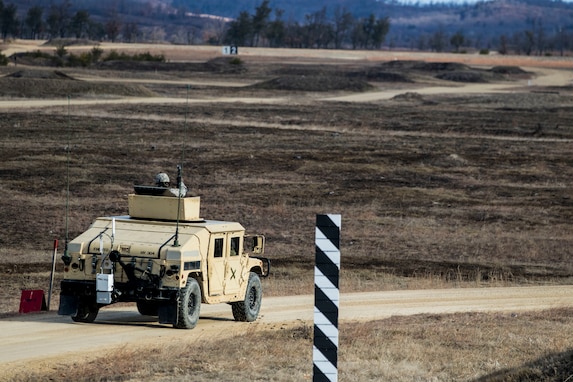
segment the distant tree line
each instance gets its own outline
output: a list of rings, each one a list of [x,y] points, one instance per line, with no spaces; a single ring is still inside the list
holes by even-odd
[[[573,35],[565,30],[565,28],[555,27],[553,33],[549,33],[543,27],[542,22],[538,20],[530,23],[530,28],[517,31],[511,34],[502,34],[494,40],[486,41],[475,40],[473,41],[461,30],[448,34],[442,27],[438,27],[433,33],[419,35],[414,49],[424,51],[465,53],[469,49],[474,49],[483,52],[496,51],[500,54],[533,55],[541,56],[544,55],[564,55],[566,51],[573,51]]]
[[[0,0],[0,35],[1,39],[14,38],[47,39],[67,38],[88,39],[94,41],[117,41],[130,42],[145,41],[160,42],[167,41],[179,44],[231,44],[240,46],[339,49],[359,49],[404,48],[441,52],[452,51],[461,53],[475,49],[485,52],[495,50],[502,54],[547,55],[573,51],[573,35],[571,27],[544,24],[542,18],[527,18],[524,29],[503,33],[486,41],[478,34],[436,25],[432,30],[421,31],[408,41],[396,41],[390,32],[390,17],[380,17],[373,14],[363,17],[357,17],[346,8],[337,5],[332,11],[324,5],[320,10],[306,14],[302,19],[285,21],[283,9],[269,7],[270,0],[263,0],[251,11],[240,11],[237,17],[230,21],[215,18],[207,19],[191,18],[184,6],[162,13],[161,8],[137,7],[138,16],[121,20],[126,16],[121,7],[93,16],[86,10],[72,8],[74,4],[78,5],[86,3],[68,0],[54,1],[44,7],[32,6],[19,13],[17,5]],[[542,0],[526,0],[533,4]],[[141,20],[147,20],[147,24],[140,25]],[[100,0],[107,4],[110,0]],[[130,7],[131,12],[137,9]],[[151,17],[154,23],[149,23]]]
[[[306,15],[304,21],[300,23],[297,21],[287,22],[282,19],[284,11],[280,9],[270,9],[268,0],[263,0],[261,4],[255,8],[254,14],[250,14],[246,11],[242,11],[236,19],[229,22],[223,40],[224,44],[232,44],[244,46],[262,46],[300,48],[333,48],[338,49],[349,47],[356,49],[380,49],[390,28],[390,22],[387,17],[378,18],[373,14],[364,18],[355,18],[347,9],[338,7],[334,11],[332,17],[328,16],[326,6],[316,12]]]
[[[235,20],[225,23],[212,23],[202,33],[203,39],[198,43],[231,44],[246,46],[258,46],[308,48],[328,48],[381,49],[390,27],[389,17],[379,18],[373,14],[364,18],[355,18],[346,8],[336,8],[331,18],[327,15],[327,7],[305,16],[304,22],[293,21],[288,23],[282,19],[284,11],[280,9],[270,9],[268,0],[263,0],[251,16],[248,11],[242,11]],[[72,5],[70,0],[64,0],[60,3],[53,3],[47,8],[36,6],[29,8],[23,18],[19,19],[17,6],[13,4],[6,4],[0,0],[0,32],[2,39],[13,38],[47,39],[64,38],[90,39],[96,41],[104,40],[134,42],[142,38],[141,28],[135,23],[123,23],[117,13],[112,12],[104,22],[95,21],[87,10],[71,11]],[[157,27],[151,37],[146,35],[146,40],[158,41],[166,39],[166,34],[161,28]],[[183,41],[190,43],[192,39],[187,36],[181,37],[182,29],[178,29],[176,39],[179,44]],[[178,17],[186,12],[180,10]],[[193,31],[194,36],[200,33]]]
[[[12,37],[28,38],[32,39],[47,38],[51,39],[58,38],[84,38],[97,41],[106,40],[115,41],[121,32],[124,39],[128,41],[135,38],[138,33],[138,27],[134,24],[122,24],[114,12],[104,23],[96,22],[86,10],[79,10],[74,13],[71,12],[71,0],[66,0],[58,4],[53,3],[46,9],[39,6],[34,6],[28,9],[23,19],[19,19],[17,6],[13,4],[4,4],[3,0],[0,0],[0,34],[3,40]]]

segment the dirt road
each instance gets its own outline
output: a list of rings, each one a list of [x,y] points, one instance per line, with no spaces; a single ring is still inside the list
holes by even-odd
[[[102,354],[111,348],[128,345],[163,342],[183,338],[187,341],[197,341],[222,338],[259,329],[274,329],[302,322],[311,324],[313,317],[313,295],[264,298],[260,319],[251,324],[233,322],[229,305],[203,305],[198,326],[190,331],[175,330],[168,326],[159,324],[151,318],[139,315],[134,306],[111,307],[102,309],[94,324],[74,324],[69,317],[58,316],[54,313],[25,315],[0,320],[0,371],[13,369],[35,360],[47,362],[51,359],[83,357],[88,353],[94,355]],[[460,289],[396,291],[342,294],[340,304],[340,317],[341,321],[383,319],[394,315],[437,314],[474,311],[517,313],[521,311],[573,306],[573,286],[545,286],[541,287]]]
[[[232,97],[218,97],[215,99],[198,99],[172,98],[148,97],[132,97],[128,98],[106,99],[75,99],[69,102],[63,99],[42,99],[11,101],[13,100],[0,101],[0,109],[7,109],[11,110],[58,106],[66,106],[70,103],[72,106],[87,105],[117,104],[171,104],[194,103],[207,103],[211,102],[226,103],[233,103],[237,102],[246,103],[274,103],[283,102],[284,98],[254,98]]]
[[[537,78],[533,80],[525,80],[510,84],[466,84],[454,86],[435,86],[421,87],[412,91],[423,95],[442,94],[473,94],[496,93],[509,93],[529,85],[532,89],[536,86],[564,86],[573,83],[573,73],[568,71],[551,69],[537,69]],[[293,102],[293,99],[286,97],[267,97],[263,98],[253,97],[213,97],[197,99],[193,99],[162,97],[128,97],[126,98],[102,99],[75,99],[70,103],[74,106],[104,104],[167,104],[190,103],[207,103],[212,102],[225,103],[267,104]],[[406,91],[391,89],[389,90],[377,91],[339,96],[322,98],[321,101],[350,102],[370,102],[390,99]],[[26,109],[42,107],[65,106],[70,102],[64,99],[35,99],[31,100],[0,100],[0,109]],[[101,81],[126,82],[132,81],[120,78],[108,79],[98,79],[85,77],[85,81]],[[242,85],[237,83],[224,84],[219,82],[218,85],[236,87]],[[173,81],[166,81],[170,83],[179,83],[184,86],[187,81],[183,80],[179,82]]]
[[[525,70],[536,73],[536,77],[531,80],[522,80],[510,84],[472,83],[466,83],[462,85],[452,86],[433,86],[421,87],[412,91],[422,95],[451,94],[475,94],[498,93],[510,93],[527,87],[530,90],[534,91],[536,86],[565,86],[570,85],[573,81],[573,73],[567,70],[540,68],[525,68]],[[402,90],[391,89],[389,90],[368,92],[335,97],[324,98],[323,100],[332,101],[357,102],[370,102],[382,100],[387,100],[406,92]]]

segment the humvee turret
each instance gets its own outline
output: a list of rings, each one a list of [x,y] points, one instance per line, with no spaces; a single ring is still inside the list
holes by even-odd
[[[197,324],[201,303],[230,303],[233,317],[238,321],[254,321],[258,316],[262,298],[261,277],[269,276],[270,262],[267,258],[259,257],[264,251],[264,239],[262,235],[246,236],[244,227],[236,222],[205,220],[200,217],[200,198],[164,196],[166,191],[160,187],[135,186],[135,193],[128,195],[129,216],[97,217],[88,230],[69,242],[62,258],[65,265],[60,297],[59,314],[70,315],[75,322],[94,322],[100,308],[118,302],[135,302],[140,313],[144,315],[157,316],[160,323],[171,324],[177,328],[191,329]]]

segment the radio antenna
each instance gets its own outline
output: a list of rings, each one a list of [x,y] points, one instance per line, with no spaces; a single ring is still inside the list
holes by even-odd
[[[189,105],[189,99],[190,85],[187,85],[186,90],[187,88],[186,95],[186,104],[184,116],[183,137],[183,143],[181,151],[181,165],[182,165],[185,159],[185,151],[186,143],[185,145],[186,140],[187,126],[188,117]]]
[[[65,265],[69,265],[71,262],[71,257],[68,253],[69,231],[69,208],[70,186],[70,166],[71,144],[71,128],[70,105],[70,97],[68,94],[67,136],[67,144],[66,149],[67,153],[66,166],[66,192],[65,215],[65,231],[64,252],[62,258]]]
[[[177,177],[178,199],[177,214],[176,229],[174,241],[174,246],[176,247],[180,246],[179,239],[179,228],[180,214],[183,182],[182,179],[182,166],[185,159],[185,145],[186,139],[187,121],[189,105],[189,92],[190,86],[187,84],[186,105],[184,117],[183,134],[183,139],[181,153],[181,161],[179,165],[177,165]]]

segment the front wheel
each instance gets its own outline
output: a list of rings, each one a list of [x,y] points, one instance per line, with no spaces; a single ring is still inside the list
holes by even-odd
[[[255,321],[259,314],[262,298],[262,285],[259,277],[255,272],[250,272],[246,293],[243,301],[235,302],[231,303],[233,316],[236,321],[251,322]]]
[[[73,315],[71,317],[74,322],[80,322],[89,323],[93,322],[96,318],[98,314],[99,310],[97,303],[92,303],[84,301],[80,301],[78,305],[77,312]]]
[[[198,282],[192,278],[188,278],[186,288],[181,289],[177,310],[177,318],[174,327],[184,329],[193,329],[196,325],[199,318],[201,302],[201,291]]]

